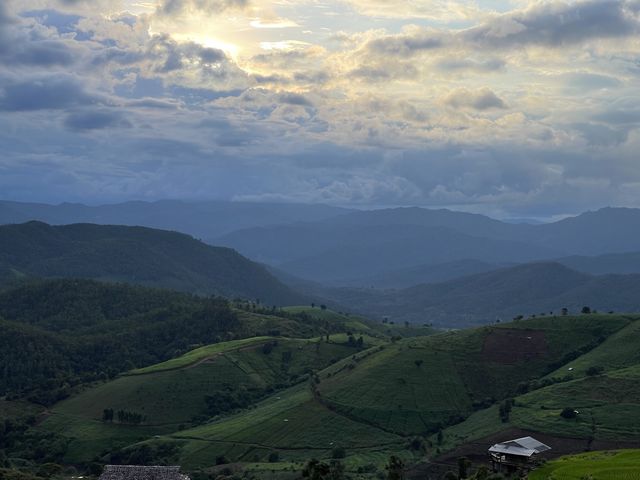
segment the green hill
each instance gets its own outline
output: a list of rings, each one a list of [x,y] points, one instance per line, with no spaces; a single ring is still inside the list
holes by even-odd
[[[620,451],[605,451],[591,452],[578,455],[564,457],[549,463],[529,475],[529,480],[581,480],[585,479],[610,480],[635,480],[640,478],[640,450],[624,450]]]
[[[362,334],[362,347],[344,332],[301,339],[262,335],[203,346],[147,367],[139,368],[88,388],[54,405],[36,431],[59,439],[66,446],[63,462],[83,465],[94,460],[116,463],[176,463],[188,471],[202,470],[211,473],[216,464],[233,463],[233,468],[265,477],[298,471],[311,457],[326,461],[339,456],[351,475],[374,476],[382,470],[390,455],[398,455],[409,466],[434,460],[445,463],[462,455],[485,459],[487,446],[520,433],[539,436],[559,454],[576,453],[586,448],[606,448],[635,445],[640,434],[640,368],[632,347],[638,336],[640,316],[586,315],[538,318],[428,336],[384,337],[376,326],[363,322],[371,334]],[[296,307],[281,313],[283,323],[303,318],[318,330],[329,324],[347,331],[353,318],[327,310]],[[568,408],[579,412],[575,418],[564,418],[559,413]],[[589,369],[596,362],[603,370]],[[103,416],[113,410],[114,418]]]
[[[327,333],[345,331],[344,325],[316,320],[310,317],[269,310],[270,315],[234,308],[225,300],[218,298],[204,298],[180,293],[121,284],[110,284],[87,280],[48,280],[0,292],[0,387],[0,396],[7,394],[22,396],[26,395],[39,402],[49,404],[67,396],[76,384],[111,378],[120,372],[157,363],[174,358],[197,346],[233,339],[272,334],[296,337],[307,337]]]
[[[123,449],[115,457],[125,460],[145,449],[168,449],[172,452],[171,460],[191,469],[206,468],[216,457],[241,464],[260,473],[274,468],[299,469],[302,462],[312,457],[330,459],[336,448],[345,450],[347,468],[352,472],[368,468],[381,469],[389,454],[397,454],[410,463],[420,461],[426,445],[431,458],[475,439],[515,427],[535,429],[554,435],[564,426],[558,413],[569,399],[589,391],[591,377],[556,384],[519,396],[517,392],[527,388],[532,379],[540,379],[571,359],[594,352],[608,341],[636,324],[634,317],[586,315],[578,317],[548,317],[424,337],[412,337],[374,346],[331,363],[307,381],[273,395],[247,410],[216,418],[198,427],[169,433]],[[517,398],[508,423],[501,422],[498,405],[513,395]],[[604,438],[618,420],[603,416],[600,426]],[[536,396],[557,388],[556,398],[547,393],[548,410],[542,409]],[[580,433],[583,425],[566,425],[565,434]],[[175,372],[170,362],[151,371]],[[275,451],[278,455],[278,468],[266,461]],[[432,446],[418,440],[416,450],[412,446],[416,438],[428,438]],[[629,379],[615,378],[615,382],[634,381],[633,372],[628,372]],[[440,446],[435,435],[441,428],[444,436]],[[73,399],[59,406],[72,405]],[[193,354],[190,361],[203,356]],[[553,423],[543,421],[553,416]],[[121,381],[132,381],[125,376]]]
[[[250,261],[231,249],[209,246],[189,236],[180,233],[136,227],[78,224],[63,226],[51,226],[37,221],[23,224],[0,226],[0,281],[9,282],[31,277],[52,278],[86,278],[114,282],[124,282],[151,287],[167,288],[197,294],[258,299],[269,305],[281,305],[307,303],[307,298],[294,292],[281,283],[262,266]]]
[[[225,342],[196,349],[182,356],[148,368],[134,370],[114,380],[87,390],[56,405],[42,427],[71,439],[67,459],[71,462],[90,461],[93,457],[112,451],[149,436],[178,431],[213,417],[248,407],[275,391],[306,381],[312,372],[358,352],[358,347],[348,344],[346,335],[332,335],[328,343],[325,337],[310,339],[300,339],[261,337]],[[103,422],[104,410],[137,412],[145,418],[137,426],[120,420]],[[367,336],[366,345],[380,341]]]
[[[457,451],[465,445],[483,445],[498,438],[513,435],[510,431],[545,436],[547,443],[559,445],[560,452],[577,452],[589,448],[607,448],[637,445],[640,432],[640,362],[637,352],[640,330],[640,322],[637,317],[630,317],[634,320],[625,327],[610,335],[602,335],[594,348],[588,350],[580,349],[568,353],[550,373],[544,377],[520,385],[507,422],[501,422],[497,405],[475,413],[461,423],[444,430],[444,441],[440,447],[442,451]],[[565,409],[578,411],[574,418],[565,418],[560,415]],[[606,316],[590,318],[604,321]]]

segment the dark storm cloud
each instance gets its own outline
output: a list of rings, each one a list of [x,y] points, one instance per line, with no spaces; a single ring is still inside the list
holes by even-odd
[[[127,128],[132,126],[130,122],[126,119],[122,113],[117,111],[91,110],[86,111],[81,111],[72,113],[65,119],[64,124],[68,129],[76,131],[83,131],[105,129],[105,128],[122,127]]]
[[[4,86],[0,86],[0,110],[11,111],[29,111],[53,109],[64,109],[75,106],[97,103],[97,97],[88,94],[78,80],[70,76],[60,75],[58,76],[44,76],[20,82],[8,82]]]

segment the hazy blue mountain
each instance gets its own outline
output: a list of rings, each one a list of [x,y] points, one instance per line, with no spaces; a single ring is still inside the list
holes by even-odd
[[[295,275],[330,284],[340,285],[354,278],[354,272],[362,277],[378,275],[401,268],[408,268],[414,265],[436,264],[470,258],[492,263],[521,262],[544,259],[555,256],[556,252],[545,248],[526,244],[521,242],[469,236],[446,228],[434,227],[401,226],[390,229],[386,227],[363,227],[359,232],[360,241],[350,243],[346,241],[319,254],[280,264],[282,269]]]
[[[465,277],[441,283],[415,286],[407,289],[392,291],[380,291],[368,289],[332,289],[330,295],[337,301],[350,306],[356,311],[378,317],[385,316],[398,322],[433,323],[443,326],[452,327],[510,319],[515,316],[557,312],[564,307],[575,313],[585,306],[602,311],[634,312],[640,310],[640,275],[608,275],[596,276],[575,271],[558,263],[546,262],[521,265]]]
[[[596,256],[572,256],[558,259],[557,262],[575,270],[587,273],[596,274],[625,274],[640,273],[640,252],[632,252],[628,253],[609,254]]]
[[[147,286],[169,288],[182,291],[207,295],[216,294],[229,297],[260,298],[264,303],[280,305],[295,304],[308,300],[281,283],[262,266],[251,261],[229,248],[213,247],[184,234],[141,227],[107,226],[88,224],[76,224],[64,226],[52,226],[39,222],[30,222],[25,224],[0,226],[0,276],[5,282],[26,277],[63,278],[72,277],[132,283]]]
[[[505,264],[491,263],[470,259],[465,259],[439,264],[430,264],[389,271],[371,277],[359,278],[343,283],[346,286],[368,286],[379,289],[401,289],[421,284],[438,283],[470,275],[492,271],[509,266]]]
[[[496,264],[522,263],[536,260],[560,258],[573,255],[598,255],[606,253],[636,251],[640,248],[640,210],[608,208],[549,224],[534,225],[506,223],[485,216],[444,210],[432,210],[420,208],[396,208],[370,211],[355,211],[318,221],[239,230],[216,239],[217,243],[235,248],[248,257],[273,265],[296,276],[331,284],[370,286],[372,277],[379,279],[399,271],[418,267],[426,271],[444,263],[468,260]],[[398,277],[389,283],[381,282],[381,286],[407,286],[411,280],[411,275],[404,281]],[[425,277],[423,281],[442,280],[456,277],[453,273]],[[414,279],[421,280],[418,274]]]
[[[238,229],[275,224],[283,224],[300,221],[318,221],[350,211],[342,208],[318,205],[211,201],[205,202],[188,202],[168,200],[153,202],[129,202],[111,205],[93,206],[66,203],[54,205],[0,201],[0,224],[21,223],[36,220],[55,225],[82,223],[140,226],[183,232],[205,240],[213,238]]]

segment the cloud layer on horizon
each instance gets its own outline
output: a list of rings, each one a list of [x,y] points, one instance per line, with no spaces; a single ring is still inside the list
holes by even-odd
[[[640,0],[459,1],[431,0],[411,2],[344,0],[274,2],[263,0],[160,0],[146,4],[123,1],[45,0],[13,0],[0,4],[0,185],[3,199],[103,202],[133,199],[196,198],[314,202],[354,205],[408,205],[447,206],[505,216],[564,214],[605,205],[640,206],[640,173],[635,156],[639,146]]]

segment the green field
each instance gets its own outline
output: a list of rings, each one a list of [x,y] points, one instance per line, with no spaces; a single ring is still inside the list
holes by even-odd
[[[564,457],[549,463],[529,475],[529,480],[581,480],[586,479],[591,480],[640,480],[640,450],[592,452],[573,456]]]
[[[364,349],[350,347],[346,333],[307,339],[262,336],[201,347],[168,362],[133,371],[57,404],[41,428],[72,438],[66,461],[83,462],[121,448],[130,451],[154,445],[175,446],[172,460],[190,471],[209,468],[219,459],[240,463],[256,474],[300,468],[309,457],[330,460],[336,447],[345,449],[344,463],[352,474],[362,469],[381,472],[390,454],[400,455],[410,465],[512,427],[558,435],[602,439],[632,439],[640,434],[640,378],[640,365],[614,370],[613,366],[633,364],[631,346],[639,329],[634,317],[592,315],[575,317],[548,317],[425,336],[389,339],[374,329],[363,335]],[[549,372],[568,372],[566,361],[590,366],[596,360],[607,366],[603,375],[585,376],[586,368],[574,366],[575,378],[562,378],[549,385],[519,394],[522,385],[529,389],[532,380],[555,376]],[[217,392],[243,392],[251,398],[247,405],[211,416],[205,398]],[[101,422],[104,408],[132,410],[146,416],[140,426]],[[501,422],[497,407],[507,396],[516,398],[508,423]],[[558,414],[566,405],[581,411],[577,419],[565,420]],[[422,449],[412,450],[407,446],[417,436],[425,438]],[[277,463],[267,462],[273,453],[279,454]],[[315,308],[322,315],[341,315]],[[443,439],[438,443],[437,430],[443,429]]]
[[[561,383],[537,390],[517,398],[511,417],[512,424],[522,428],[554,434],[560,436],[573,436],[583,438],[591,437],[606,440],[632,441],[640,436],[640,365],[600,375]],[[579,413],[575,419],[564,419],[559,414],[565,406],[576,409]]]
[[[222,343],[197,349],[171,361],[146,369],[134,371],[115,380],[89,389],[56,405],[42,427],[72,438],[70,461],[84,461],[109,449],[103,444],[107,440],[120,447],[157,435],[178,431],[209,418],[205,397],[219,392],[243,392],[251,402],[263,398],[270,393],[306,379],[310,372],[357,353],[358,349],[348,345],[346,334],[330,335],[330,343],[320,339],[292,339],[264,337]],[[139,413],[146,417],[143,425],[135,426],[102,422],[103,409],[124,410]],[[367,337],[365,342],[379,340]]]
[[[402,435],[428,434],[471,414],[474,406],[485,401],[489,403],[512,394],[519,383],[542,375],[550,364],[561,359],[566,353],[589,344],[602,335],[609,335],[629,323],[623,319],[611,320],[604,324],[596,319],[570,317],[561,319],[540,319],[504,326],[483,328],[404,340],[390,345],[383,351],[347,366],[338,365],[323,372],[319,390],[323,398],[341,412],[359,420]],[[536,343],[527,355],[521,355],[531,342],[532,335]]]

